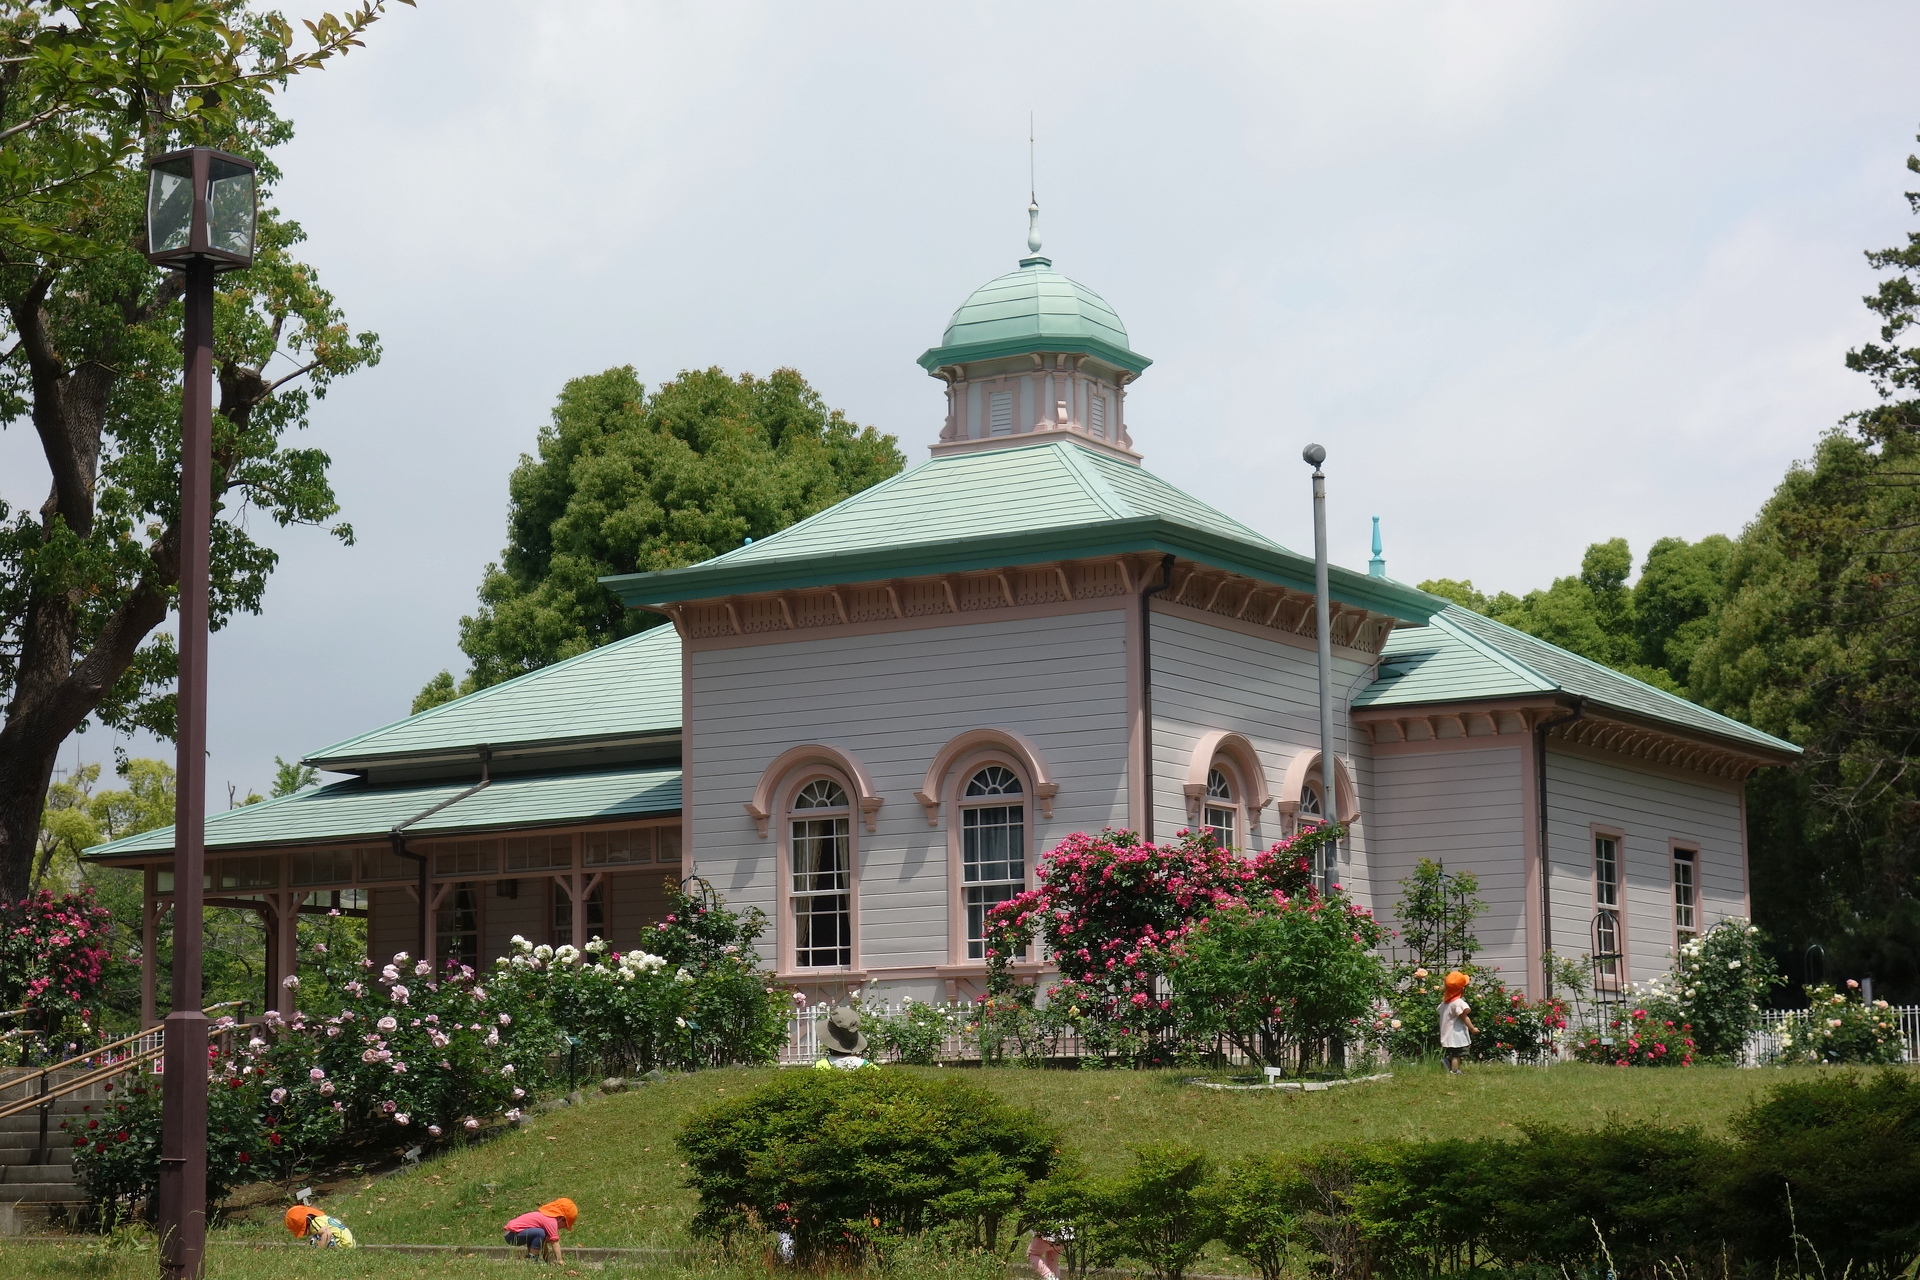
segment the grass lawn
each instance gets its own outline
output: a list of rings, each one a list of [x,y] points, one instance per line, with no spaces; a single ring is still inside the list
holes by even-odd
[[[1478,1067],[1452,1078],[1435,1065],[1399,1065],[1392,1080],[1313,1093],[1213,1091],[1181,1084],[1183,1073],[972,1070],[950,1072],[1053,1118],[1073,1151],[1098,1172],[1122,1167],[1131,1147],[1154,1141],[1186,1141],[1226,1161],[1244,1154],[1377,1139],[1509,1136],[1529,1120],[1592,1127],[1616,1117],[1723,1131],[1730,1118],[1770,1088],[1802,1071],[1713,1069],[1629,1070],[1568,1064],[1549,1068]],[[772,1070],[708,1071],[539,1116],[514,1134],[401,1172],[338,1189],[321,1203],[365,1241],[496,1246],[504,1220],[557,1195],[577,1201],[582,1219],[566,1243],[584,1246],[685,1247],[693,1197],[684,1188],[674,1134],[689,1114],[772,1078]],[[13,1276],[147,1275],[154,1265],[150,1252],[138,1265],[94,1248],[0,1243],[0,1273]],[[500,1263],[373,1254],[326,1258],[297,1254],[299,1275],[497,1274]],[[212,1280],[289,1274],[282,1251],[219,1248],[211,1253]],[[226,1241],[285,1239],[280,1205],[248,1211],[214,1234]],[[634,1275],[724,1275],[662,1260],[614,1268]]]

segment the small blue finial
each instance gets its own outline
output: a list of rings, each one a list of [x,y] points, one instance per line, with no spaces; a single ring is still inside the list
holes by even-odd
[[[750,535],[744,538],[743,545],[751,545],[754,540]],[[1377,525],[1377,517],[1376,519],[1376,527]],[[1377,532],[1376,534],[1376,540],[1377,538]]]
[[[1372,558],[1369,563],[1369,576],[1385,578],[1385,562],[1382,556],[1382,542],[1380,530],[1380,517],[1372,516]]]

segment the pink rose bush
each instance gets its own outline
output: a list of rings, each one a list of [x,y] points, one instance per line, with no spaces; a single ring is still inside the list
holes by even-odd
[[[1148,844],[1132,831],[1070,835],[1045,856],[1037,869],[1038,886],[997,906],[989,915],[987,954],[991,979],[981,1018],[1012,1017],[1033,1004],[1035,993],[1017,983],[1016,967],[1039,944],[1059,967],[1060,979],[1046,990],[1048,1008],[1074,1025],[1089,1048],[1134,1060],[1169,1060],[1195,1051],[1222,1033],[1198,1009],[1184,1010],[1176,989],[1176,970],[1187,941],[1204,922],[1238,912],[1236,919],[1314,908],[1333,913],[1349,926],[1342,937],[1377,938],[1377,926],[1338,892],[1323,896],[1312,883],[1315,852],[1341,834],[1339,828],[1316,828],[1248,859],[1220,846],[1207,833],[1179,832],[1170,844]]]
[[[44,890],[10,902],[0,902],[0,1008],[27,1010],[17,1021],[7,1023],[40,1032],[42,1040],[56,1047],[68,1038],[84,1040],[97,1030],[96,1013],[106,972],[112,923],[110,913],[95,903],[90,887],[59,898]]]

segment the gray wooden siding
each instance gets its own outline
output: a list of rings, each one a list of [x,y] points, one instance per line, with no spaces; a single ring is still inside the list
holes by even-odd
[[[1623,829],[1623,870],[1631,980],[1644,981],[1668,970],[1675,940],[1669,840],[1697,842],[1698,926],[1703,930],[1723,917],[1744,914],[1743,848],[1738,784],[1696,782],[1614,763],[1549,751],[1548,758],[1548,808],[1551,861],[1554,947],[1562,955],[1579,956],[1591,951],[1590,927],[1595,908],[1592,895],[1592,823]]]
[[[606,880],[609,936],[618,950],[625,951],[638,944],[645,950],[654,951],[657,947],[648,945],[644,933],[647,927],[661,921],[667,913],[668,896],[666,884],[669,879],[678,880],[677,867],[668,866],[610,876]]]
[[[417,949],[418,933],[418,909],[414,897],[403,887],[370,889],[368,896],[368,957],[378,965],[390,962],[394,954],[401,951],[412,952]]]
[[[494,957],[511,954],[511,939],[517,934],[536,944],[550,942],[550,922],[548,911],[552,882],[545,876],[519,878],[517,897],[509,898],[500,896],[497,884],[482,884],[481,915],[482,959],[490,965]]]
[[[933,828],[913,796],[939,749],[962,731],[988,726],[1015,729],[1035,742],[1060,786],[1050,823],[1029,803],[1029,852],[1043,851],[1069,833],[1125,823],[1127,745],[1124,614],[1116,610],[697,652],[691,657],[692,731],[689,736],[693,867],[733,905],[775,910],[775,830],[762,839],[744,810],[764,770],[783,750],[810,742],[836,743],[860,757],[884,801],[874,833],[857,822],[861,957],[867,967],[935,965],[947,960],[947,809]]]
[[[1163,840],[1191,822],[1182,788],[1197,739],[1212,729],[1246,734],[1266,765],[1268,789],[1277,796],[1288,764],[1297,752],[1319,748],[1317,656],[1310,650],[1177,615],[1155,612],[1153,619],[1153,689],[1156,834]],[[1364,734],[1355,732],[1348,715],[1349,698],[1366,684],[1372,666],[1335,656],[1335,752],[1354,762],[1361,813],[1341,879],[1362,903],[1372,904],[1373,886],[1367,859],[1372,804],[1371,747]],[[1274,806],[1268,807],[1257,831],[1258,847],[1265,848],[1281,836]]]
[[[1519,738],[1481,749],[1449,749],[1379,756],[1373,763],[1374,805],[1368,821],[1370,862],[1376,888],[1376,915],[1396,929],[1397,882],[1411,875],[1422,857],[1442,862],[1449,871],[1467,871],[1477,875],[1486,911],[1475,924],[1481,947],[1477,962],[1499,968],[1508,984],[1517,985],[1527,980],[1526,871],[1523,753],[1531,739]]]

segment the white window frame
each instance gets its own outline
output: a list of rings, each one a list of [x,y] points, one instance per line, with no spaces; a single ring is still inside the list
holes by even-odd
[[[964,768],[958,781],[955,807],[959,820],[959,959],[969,962],[985,963],[984,919],[988,909],[1028,889],[1031,866],[1031,820],[1029,787],[1020,770],[996,757]],[[982,862],[978,832],[1011,828],[1016,846],[1009,856],[996,861],[1001,870],[1017,869],[1018,875],[1002,874],[999,878],[985,879],[971,874]],[[992,782],[1012,789],[989,794],[970,794],[975,784],[992,773]],[[982,825],[977,815],[1011,809],[1011,818],[989,827]]]
[[[1699,845],[1671,842],[1669,855],[1673,911],[1674,944],[1676,949],[1699,936],[1700,900]]]
[[[794,780],[782,810],[782,833],[780,869],[780,898],[783,968],[793,972],[818,973],[854,971],[858,968],[857,855],[857,824],[853,821],[852,789],[844,777],[814,769]],[[838,914],[842,942],[823,946],[814,944],[814,927],[806,929],[807,945],[802,947],[801,906],[840,897],[839,911],[808,910],[809,921]],[[797,862],[803,844],[824,840],[841,841],[843,867],[800,871]],[[838,791],[840,804],[829,806],[801,802],[821,797],[816,784],[824,784]],[[822,950],[836,953],[829,963],[817,963]],[[820,883],[821,876],[837,876],[837,882]],[[803,829],[803,824],[810,828],[818,824],[829,830]],[[803,889],[800,877],[812,877]]]

